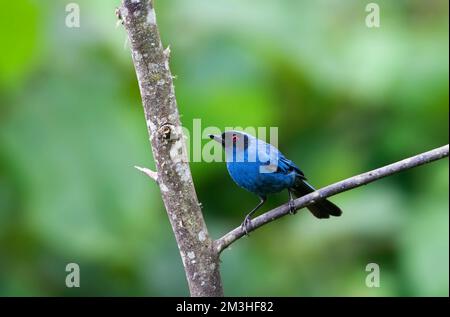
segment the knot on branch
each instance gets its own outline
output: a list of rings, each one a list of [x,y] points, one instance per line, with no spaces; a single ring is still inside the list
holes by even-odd
[[[175,128],[172,124],[168,123],[164,123],[157,131],[157,133],[160,138],[161,139],[167,141],[171,141],[179,139],[179,137],[175,132]]]
[[[172,133],[172,129],[170,124],[167,123],[161,126],[158,131],[160,136],[165,140],[170,140],[170,138],[173,134]]]
[[[124,6],[121,7],[127,10],[126,15],[130,14],[135,16],[139,16],[142,11],[146,11],[147,7],[147,2],[148,4],[149,9],[152,9],[152,4],[151,2],[131,0],[124,0]]]

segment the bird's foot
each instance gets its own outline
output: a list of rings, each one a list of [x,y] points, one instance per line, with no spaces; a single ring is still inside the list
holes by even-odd
[[[296,208],[295,207],[294,201],[293,200],[289,200],[289,212],[291,215],[295,215],[297,212]]]
[[[241,225],[242,230],[244,231],[246,236],[250,235],[249,234],[249,230],[250,230],[252,226],[251,221],[251,219],[248,215],[244,220],[242,224]]]

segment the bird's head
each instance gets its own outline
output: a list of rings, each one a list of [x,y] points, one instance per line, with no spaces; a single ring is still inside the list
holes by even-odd
[[[226,150],[230,149],[234,149],[236,151],[246,150],[248,148],[249,144],[254,137],[246,133],[240,131],[231,130],[223,132],[221,135],[216,135],[210,134],[209,137],[222,145]]]

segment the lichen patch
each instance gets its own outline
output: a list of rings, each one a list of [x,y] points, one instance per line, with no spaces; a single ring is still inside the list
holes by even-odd
[[[148,11],[146,19],[146,23],[150,25],[155,25],[156,23],[156,17],[155,12],[153,8],[152,8]]]

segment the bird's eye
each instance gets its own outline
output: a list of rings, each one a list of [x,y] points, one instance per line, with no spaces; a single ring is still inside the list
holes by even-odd
[[[232,137],[232,142],[235,143],[237,142],[238,138],[239,137],[235,134],[233,134]]]

